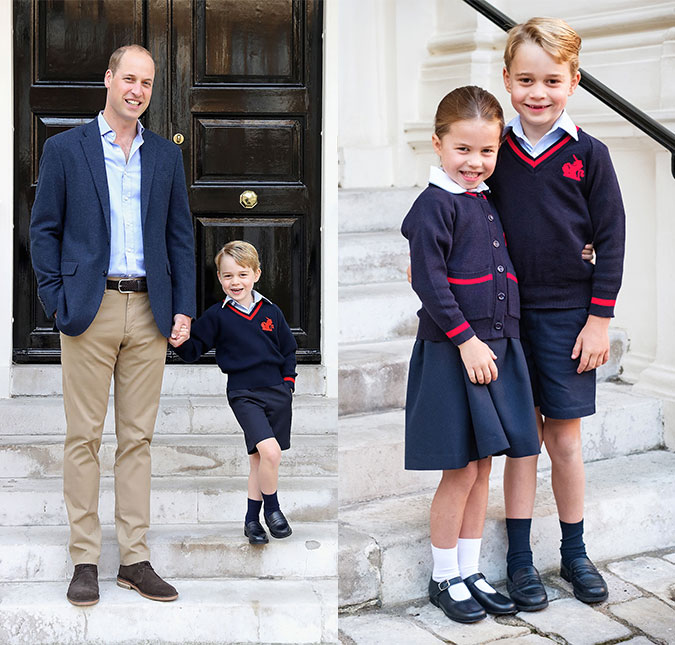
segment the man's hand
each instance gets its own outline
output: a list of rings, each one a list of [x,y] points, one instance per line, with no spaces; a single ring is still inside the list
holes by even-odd
[[[171,331],[171,335],[168,341],[173,347],[177,347],[190,337],[191,318],[182,314],[176,314],[174,317],[174,324]]]
[[[593,370],[607,362],[609,357],[609,341],[608,330],[610,318],[599,317],[593,315],[589,315],[586,323],[577,338],[571,356],[572,359],[576,359],[581,355],[580,363],[577,369],[577,373]]]
[[[475,336],[458,346],[460,354],[469,378],[472,383],[487,384],[498,378],[498,371],[495,361],[497,357],[489,346]]]

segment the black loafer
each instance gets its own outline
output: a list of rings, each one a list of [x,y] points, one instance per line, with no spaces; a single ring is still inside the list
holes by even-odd
[[[77,606],[88,606],[96,604],[99,600],[99,591],[98,582],[97,565],[91,564],[77,564],[75,568],[67,593],[67,598],[70,603]]]
[[[490,614],[499,615],[514,614],[517,610],[516,605],[513,601],[502,594],[497,592],[492,593],[482,591],[476,586],[476,582],[481,579],[485,580],[483,573],[476,573],[463,580],[474,599]]]
[[[272,511],[269,515],[264,514],[265,521],[269,529],[270,533],[273,537],[278,539],[287,537],[292,534],[292,530],[287,521],[284,515],[280,510]]]
[[[608,589],[604,580],[601,575],[588,557],[584,556],[573,559],[566,567],[562,562],[560,574],[562,578],[572,584],[575,597],[579,600],[585,603],[595,603],[607,600],[608,596]]]
[[[463,582],[459,576],[450,580],[446,580],[441,582],[436,582],[431,577],[429,585],[429,594],[430,602],[435,606],[440,608],[445,614],[449,618],[454,621],[462,623],[471,623],[479,621],[486,617],[486,611],[473,597],[459,601],[453,600],[449,592],[449,586]]]
[[[253,521],[246,522],[244,526],[244,535],[249,538],[249,543],[253,545],[267,544],[269,541],[267,534],[261,524],[258,520],[251,520]]]
[[[507,589],[510,596],[519,611],[537,611],[548,607],[548,599],[546,591],[536,568],[532,564],[517,570],[512,577],[507,577]]]

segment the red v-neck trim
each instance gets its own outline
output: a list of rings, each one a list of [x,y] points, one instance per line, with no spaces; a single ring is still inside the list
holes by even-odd
[[[232,310],[235,313],[247,319],[248,320],[252,320],[256,315],[260,309],[264,301],[261,300],[250,315],[242,312],[229,303],[227,304],[228,308]]]
[[[569,134],[545,152],[536,158],[532,158],[521,149],[512,138],[510,132],[506,138],[507,143],[516,154],[518,156],[529,165],[534,168],[544,161],[569,142],[573,138]]]

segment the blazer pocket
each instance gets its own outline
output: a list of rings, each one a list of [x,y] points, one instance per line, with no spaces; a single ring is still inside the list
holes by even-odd
[[[481,271],[471,272],[453,272],[447,278],[451,290],[466,320],[475,320],[493,317],[495,308],[495,296],[494,277],[490,268]]]
[[[63,260],[61,262],[61,275],[66,276],[75,275],[79,262],[75,261]]]

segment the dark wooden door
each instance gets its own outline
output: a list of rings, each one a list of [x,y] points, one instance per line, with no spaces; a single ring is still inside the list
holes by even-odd
[[[88,0],[15,0],[15,238],[14,357],[19,362],[56,361],[59,356],[58,336],[37,301],[35,281],[30,264],[28,228],[42,146],[49,136],[92,119],[106,102],[102,80],[109,55],[119,45],[135,41],[149,48],[156,60],[156,75],[152,101],[143,121],[147,128],[181,143],[196,240],[198,311],[222,298],[212,259],[220,245],[231,239],[247,239],[259,249],[263,271],[258,289],[282,308],[298,341],[300,362],[320,362],[320,294],[321,6],[321,1],[279,0]],[[258,201],[253,208],[244,208],[243,191],[255,192]]]

